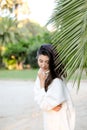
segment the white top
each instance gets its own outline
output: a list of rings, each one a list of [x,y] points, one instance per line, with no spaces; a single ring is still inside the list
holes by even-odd
[[[42,89],[40,86],[40,82],[38,77],[37,77],[34,88],[35,97],[35,101],[39,104],[40,108],[44,111],[44,130],[74,130],[75,118],[75,113],[74,108],[69,92],[65,83],[66,82],[64,82],[60,79],[59,78],[55,78],[52,82],[48,87],[48,91],[46,93],[43,87]],[[52,108],[53,108],[58,105],[61,104],[62,102],[62,106],[61,110],[57,111],[52,110]]]

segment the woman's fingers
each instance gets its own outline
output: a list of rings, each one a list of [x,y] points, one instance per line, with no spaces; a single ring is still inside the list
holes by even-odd
[[[45,71],[44,73],[41,69],[38,71],[38,75],[41,80],[45,80],[47,77],[45,73]]]

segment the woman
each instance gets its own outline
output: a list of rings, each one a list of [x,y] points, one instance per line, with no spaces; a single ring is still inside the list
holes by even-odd
[[[40,48],[37,53],[37,57],[38,65],[40,69],[39,69],[37,77],[34,88],[35,95],[35,99],[39,105],[42,110],[43,110],[44,116],[44,130],[74,130],[75,118],[75,113],[71,98],[69,94],[69,92],[64,81],[65,74],[64,69],[64,65],[63,67],[62,62],[58,61],[59,67],[56,66],[55,59],[55,52],[51,44],[43,44]]]

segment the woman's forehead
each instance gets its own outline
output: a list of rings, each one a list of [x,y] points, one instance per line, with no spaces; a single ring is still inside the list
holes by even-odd
[[[47,55],[43,55],[41,54],[37,57],[40,59],[45,60],[49,60],[49,57]]]

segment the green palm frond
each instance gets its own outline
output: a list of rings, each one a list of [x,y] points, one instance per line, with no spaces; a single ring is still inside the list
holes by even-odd
[[[87,0],[65,0],[67,1],[61,0],[56,0],[56,5],[54,9],[53,13],[51,17],[50,24],[55,28],[55,32],[52,35],[52,41],[53,45],[57,48],[58,51],[62,61],[65,65],[65,69],[66,69],[68,73],[67,80],[69,80],[73,74],[77,71],[77,74],[74,81],[78,80],[78,88],[79,88],[81,77],[84,69],[87,68]],[[56,56],[56,64],[58,60]]]

